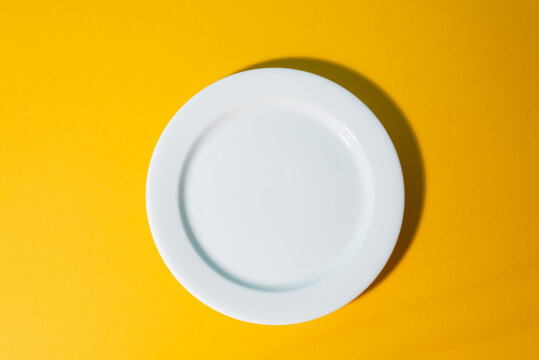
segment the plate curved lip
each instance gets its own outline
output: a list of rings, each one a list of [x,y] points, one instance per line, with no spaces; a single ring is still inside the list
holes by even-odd
[[[397,153],[389,136],[377,118],[361,100],[341,86],[325,78],[305,71],[281,68],[265,68],[244,71],[224,78],[208,86],[185,103],[166,126],[157,143],[150,162],[146,186],[146,204],[148,220],[157,249],[169,269],[186,290],[206,305],[228,316],[251,323],[280,325],[304,322],[329,314],[350,302],[366,289],[381,271],[388,260],[398,239],[404,212],[404,187],[402,171]],[[320,282],[296,290],[280,291],[264,291],[243,286],[220,275],[202,259],[185,232],[179,207],[179,186],[183,165],[190,150],[200,134],[221,114],[238,106],[265,97],[287,97],[311,103],[329,112],[342,122],[357,139],[365,153],[373,181],[373,213],[361,247],[343,267]]]

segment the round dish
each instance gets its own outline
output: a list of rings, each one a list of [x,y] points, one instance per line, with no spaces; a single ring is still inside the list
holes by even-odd
[[[200,91],[177,112],[161,135],[150,162],[146,192],[148,220],[157,248],[171,272],[188,291],[208,306],[230,317],[259,324],[289,324],[307,321],[328,314],[354,299],[375,279],[389,258],[398,238],[404,210],[404,186],[399,160],[390,138],[376,117],[359,99],[342,87],[322,77],[298,70],[271,68],[246,71],[225,78]]]

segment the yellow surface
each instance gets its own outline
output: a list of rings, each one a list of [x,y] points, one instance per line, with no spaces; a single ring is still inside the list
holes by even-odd
[[[539,1],[392,1],[232,1],[211,3],[202,1],[97,1],[83,3],[76,1],[4,1],[0,11],[0,359],[131,359],[166,358],[249,359],[500,358],[539,358],[539,192],[538,187]],[[398,258],[377,285],[346,307],[324,318],[298,325],[275,327],[253,325],[227,318],[199,303],[173,278],[158,255],[146,221],[144,190],[149,159],[160,133],[179,107],[203,87],[229,74],[265,61],[299,56],[318,60],[278,60],[297,67],[318,68],[374,98],[366,100],[376,108],[410,166],[407,187],[413,194],[407,239],[400,242]],[[360,77],[344,76],[350,69],[376,84],[388,96],[368,92]],[[405,122],[414,131],[416,140],[405,131]],[[416,144],[422,157],[414,158]],[[419,167],[423,163],[424,187]]]

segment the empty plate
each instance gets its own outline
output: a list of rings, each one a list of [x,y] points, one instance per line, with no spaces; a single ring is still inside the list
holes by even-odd
[[[171,272],[188,291],[206,305],[230,317],[259,324],[288,324],[306,321],[325,315],[347,304],[368,287],[385,265],[396,243],[403,217],[404,197],[403,177],[397,154],[388,134],[375,116],[359,99],[342,87],[322,77],[303,71],[278,68],[269,68],[241,72],[218,81],[195,95],[175,114],[158,141],[149,166],[146,194],[148,219],[157,248]]]

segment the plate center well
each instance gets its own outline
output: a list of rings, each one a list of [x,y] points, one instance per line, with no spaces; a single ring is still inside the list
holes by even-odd
[[[309,104],[294,100],[280,99],[267,99],[232,111],[216,120],[199,139],[191,151],[182,172],[180,188],[180,207],[184,224],[191,241],[201,256],[222,275],[243,285],[268,290],[288,290],[305,286],[320,280],[349,259],[359,247],[361,228],[365,226],[372,194],[366,189],[368,170],[357,141],[345,127],[331,115]]]

